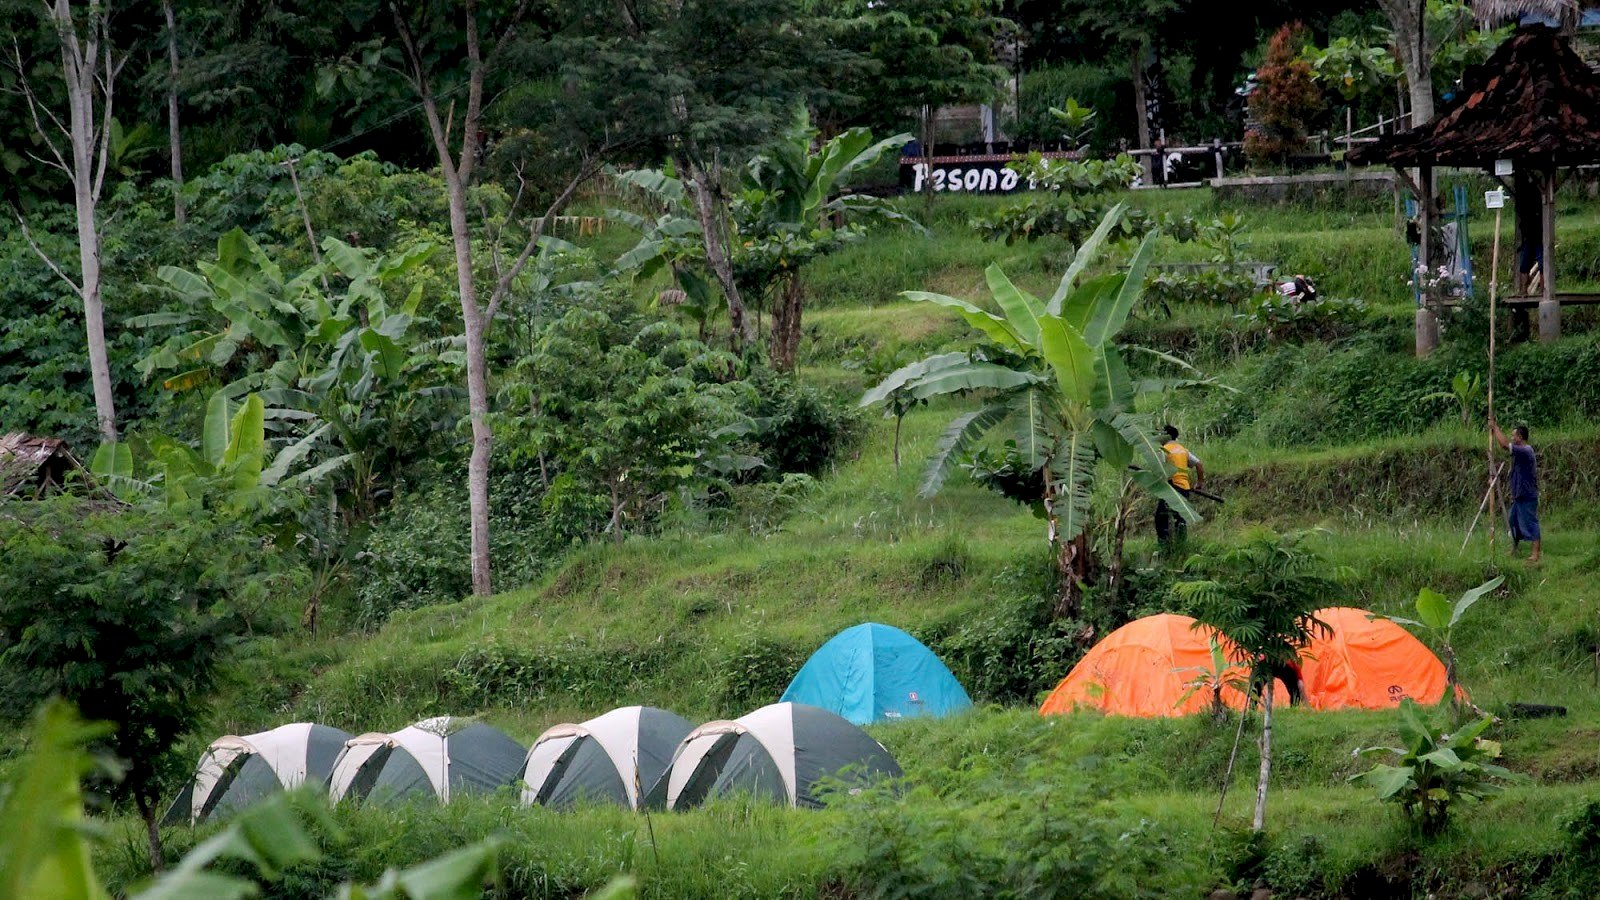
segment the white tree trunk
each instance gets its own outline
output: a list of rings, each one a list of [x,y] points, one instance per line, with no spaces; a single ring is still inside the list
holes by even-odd
[[[179,100],[177,86],[179,75],[179,56],[175,13],[172,0],[163,0],[163,10],[168,32],[167,44],[169,67],[169,81],[167,99],[169,126],[169,152],[173,185],[174,221],[181,226],[186,222],[186,213],[182,193],[184,179],[182,163],[182,148],[179,118]]]
[[[103,441],[114,442],[118,439],[114,398],[104,331],[101,274],[101,248],[97,219],[98,202],[106,161],[106,134],[96,127],[97,117],[110,122],[114,73],[109,46],[104,44],[108,5],[93,5],[85,36],[79,36],[68,0],[56,0],[50,11],[58,32],[69,105],[67,126],[71,156],[69,176],[73,185],[81,278],[79,285],[84,308],[85,326],[98,427]],[[97,72],[103,52],[106,56],[104,78]]]
[[[471,230],[468,223],[466,187],[447,164],[445,174],[449,197],[449,209],[466,346],[467,380],[472,442],[468,472],[470,519],[470,563],[474,595],[492,594],[489,534],[489,476],[492,448],[492,431],[488,421],[489,407],[484,315],[479,304],[473,270]]]
[[[1263,714],[1261,735],[1259,744],[1260,764],[1253,821],[1253,830],[1259,832],[1264,830],[1266,808],[1271,770],[1272,718],[1274,690],[1274,679],[1269,675],[1263,688],[1262,699]]]
[[[1390,23],[1407,87],[1411,109],[1410,127],[1415,128],[1431,120],[1434,114],[1434,101],[1431,70],[1435,47],[1434,41],[1424,34],[1425,25],[1418,0],[1379,0],[1379,4]]]

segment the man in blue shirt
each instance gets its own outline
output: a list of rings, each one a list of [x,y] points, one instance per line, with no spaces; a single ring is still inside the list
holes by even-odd
[[[1496,422],[1491,419],[1490,426],[1494,439],[1511,453],[1509,525],[1514,548],[1525,540],[1531,543],[1530,565],[1538,563],[1541,556],[1541,534],[1538,516],[1538,495],[1535,454],[1528,442],[1529,430],[1524,424],[1514,428],[1512,438],[1508,441]]]

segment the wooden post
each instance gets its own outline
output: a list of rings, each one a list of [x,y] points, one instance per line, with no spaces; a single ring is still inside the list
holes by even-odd
[[[1432,272],[1433,248],[1432,232],[1433,224],[1433,171],[1431,166],[1421,166],[1417,178],[1419,227],[1418,266],[1424,271],[1412,274],[1415,279],[1429,278]],[[1439,328],[1436,310],[1429,307],[1425,292],[1415,315],[1415,351],[1418,358],[1427,356],[1437,348],[1439,341]]]
[[[1486,384],[1487,418],[1494,423],[1494,398],[1496,355],[1496,319],[1502,211],[1501,207],[1495,210],[1494,235],[1492,245],[1491,276],[1489,299],[1489,333],[1487,379]],[[1496,486],[1498,475],[1494,462],[1496,441],[1491,430],[1487,440],[1486,462],[1489,482],[1484,503],[1491,512],[1488,530],[1490,537],[1490,553],[1492,559],[1496,552],[1498,526],[1495,520],[1498,513]]]
[[[1539,339],[1543,342],[1557,341],[1560,336],[1560,308],[1555,296],[1556,267],[1554,258],[1555,250],[1555,168],[1541,173],[1542,245],[1541,273],[1542,277],[1542,298],[1538,306]]]
[[[1419,168],[1418,188],[1421,195],[1418,197],[1419,221],[1419,265],[1431,272],[1433,259],[1433,239],[1432,232],[1434,216],[1433,196],[1434,188],[1432,166],[1423,166]]]

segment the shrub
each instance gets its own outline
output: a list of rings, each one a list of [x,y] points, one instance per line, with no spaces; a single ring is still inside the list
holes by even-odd
[[[751,634],[715,655],[718,672],[715,696],[719,711],[732,715],[739,715],[763,705],[776,702],[795,673],[803,663],[809,651],[765,635]]]
[[[787,473],[819,474],[855,444],[863,430],[863,420],[854,409],[835,402],[821,391],[790,376],[763,368],[752,371],[749,381],[755,390],[756,399],[747,411],[754,420],[754,425],[747,437],[765,464],[761,477],[776,479]]]
[[[922,788],[897,803],[890,788],[870,789],[855,797],[839,797],[849,816],[839,848],[859,895],[868,898],[932,897],[1067,898],[1146,898],[1198,895],[1214,881],[1207,864],[1178,851],[1174,833],[1152,822],[1120,819],[1096,803],[1085,787],[1064,785],[1058,772],[1035,767],[1022,774],[1025,786],[991,777],[973,779],[992,790],[941,798]]]
[[[1257,72],[1255,90],[1250,94],[1248,102],[1254,122],[1246,131],[1245,152],[1254,164],[1281,162],[1304,148],[1312,119],[1322,108],[1321,94],[1314,80],[1311,64],[1297,56],[1306,42],[1304,28],[1297,24],[1283,26],[1270,41],[1265,62]]]
[[[1368,771],[1350,777],[1351,782],[1361,781],[1373,787],[1379,800],[1399,804],[1403,812],[1425,836],[1439,835],[1448,826],[1454,803],[1482,801],[1500,792],[1498,781],[1515,780],[1519,777],[1492,761],[1500,757],[1500,744],[1479,737],[1494,721],[1487,716],[1450,734],[1429,724],[1414,701],[1408,698],[1401,702],[1399,732],[1405,746],[1368,748],[1356,751],[1361,756],[1386,756],[1395,758],[1397,764],[1380,763]]]
[[[357,567],[354,617],[361,626],[377,627],[395,611],[453,602],[471,594],[469,558],[469,505],[457,472],[436,475],[403,492],[373,522]],[[543,490],[535,472],[498,473],[492,480],[490,533],[497,578],[506,588],[527,583],[557,559],[576,536],[591,533],[605,521],[604,501],[581,491],[576,498],[559,484]]]
[[[0,721],[20,722],[40,703],[55,695],[71,701],[91,720],[116,723],[117,729],[100,747],[128,764],[121,779],[105,787],[113,798],[131,800],[148,823],[156,821],[163,777],[184,764],[173,751],[180,736],[195,727],[207,713],[203,701],[233,645],[252,626],[287,627],[283,616],[272,617],[268,598],[294,592],[275,553],[247,529],[190,508],[179,511],[106,508],[65,496],[32,504],[15,504],[0,521],[0,704]],[[151,853],[159,853],[159,836],[151,833]]]

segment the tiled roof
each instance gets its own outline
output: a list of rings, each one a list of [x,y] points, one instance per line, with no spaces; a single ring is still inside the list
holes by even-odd
[[[1496,159],[1511,159],[1542,166],[1563,166],[1600,163],[1600,76],[1575,52],[1568,38],[1551,28],[1537,25],[1518,28],[1484,64],[1468,69],[1458,100],[1433,120],[1413,130],[1389,137],[1350,153],[1350,161],[1357,164],[1426,165],[1489,167]]]

